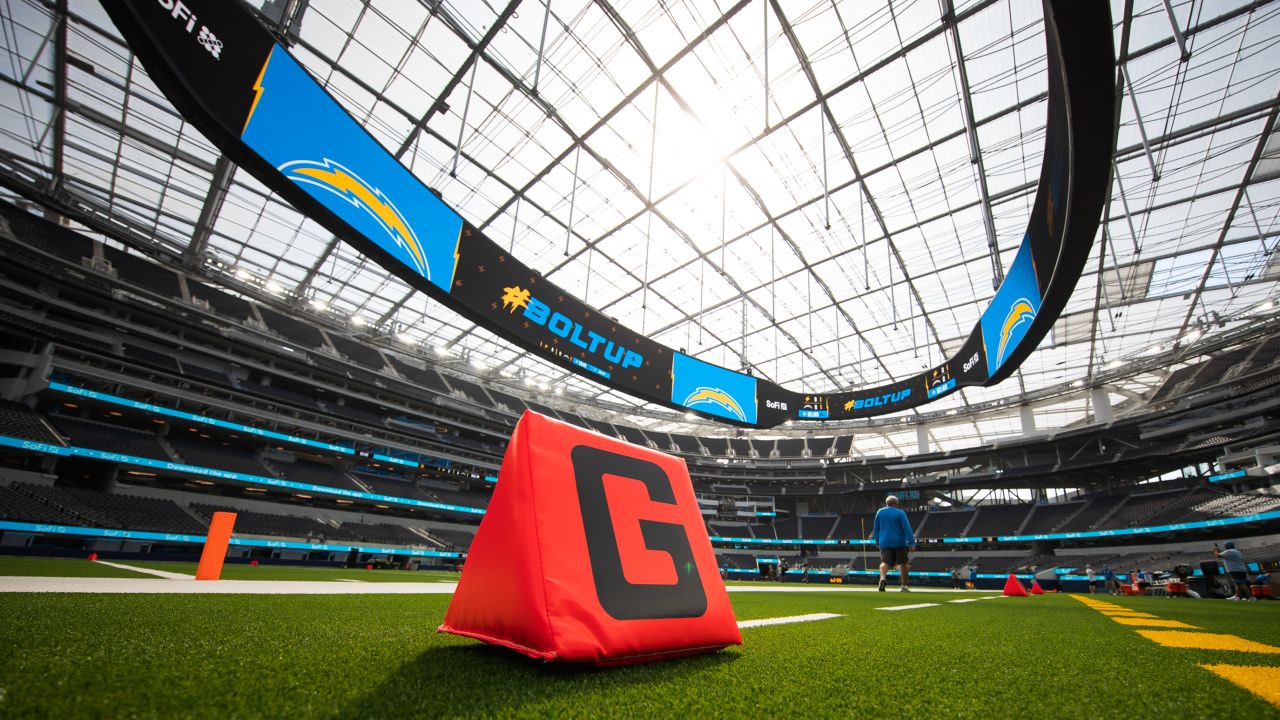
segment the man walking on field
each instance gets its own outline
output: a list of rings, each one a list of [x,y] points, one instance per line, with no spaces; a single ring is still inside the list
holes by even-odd
[[[895,495],[888,495],[885,501],[886,505],[876,513],[870,539],[874,540],[881,552],[879,591],[885,591],[887,572],[890,566],[896,565],[900,567],[901,583],[900,591],[908,592],[909,553],[917,546],[906,513],[898,507],[899,501]]]

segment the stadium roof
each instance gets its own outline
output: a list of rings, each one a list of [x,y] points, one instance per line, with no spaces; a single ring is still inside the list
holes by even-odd
[[[845,390],[906,377],[947,358],[969,333],[1023,236],[1043,153],[1046,69],[1042,14],[1038,4],[1006,0],[869,2],[575,0],[378,2],[267,0],[262,14],[295,41],[292,52],[371,133],[462,214],[551,280],[659,341],[798,390]],[[1280,2],[1112,1],[1123,98],[1112,199],[1086,274],[1052,333],[1012,378],[992,388],[968,388],[904,416],[954,414],[929,425],[935,447],[961,447],[1022,431],[1016,411],[968,412],[996,401],[1038,397],[1037,424],[1046,429],[1081,422],[1091,413],[1088,389],[1105,373],[1114,402],[1147,396],[1187,351],[1276,312],[1280,225],[1280,97]],[[525,354],[381,270],[226,161],[158,93],[96,2],[69,2],[65,57],[59,55],[60,2],[4,0],[0,173],[11,187],[58,184],[72,203],[106,214],[205,272],[224,272],[310,311],[419,344],[478,372],[523,378],[533,390],[587,397],[613,409],[643,404]],[[913,428],[862,421],[883,431],[858,440],[856,452],[893,452],[916,445]],[[636,407],[636,421],[673,429],[684,421],[666,408]]]

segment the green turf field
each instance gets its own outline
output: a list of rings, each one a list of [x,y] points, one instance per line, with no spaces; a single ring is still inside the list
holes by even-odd
[[[148,577],[147,575],[80,559],[0,556],[0,576],[72,577],[119,578],[135,578]]]
[[[364,582],[457,582],[458,573],[443,571],[370,570],[263,564],[256,567],[238,563],[224,564],[222,579],[234,580],[317,581],[356,580]],[[83,577],[156,577],[85,560],[54,558],[0,557],[0,576]],[[126,560],[116,563],[134,567],[154,569],[195,576],[196,568],[195,562],[147,561]]]
[[[909,593],[732,594],[739,620],[828,612],[842,614],[839,619],[743,630],[745,645],[703,657],[607,670],[539,663],[474,641],[435,633],[449,600],[447,596],[56,595],[0,594],[0,707],[0,717],[289,717],[293,718],[479,716],[574,717],[918,716],[937,717],[1280,717],[1280,709],[1199,667],[1201,662],[1280,667],[1280,654],[1176,649],[1158,645],[1069,596],[994,599],[960,605],[946,601],[977,595]],[[1280,646],[1280,604],[1098,596],[1123,606],[1266,644]],[[935,607],[886,613],[873,608],[924,602],[942,603]]]

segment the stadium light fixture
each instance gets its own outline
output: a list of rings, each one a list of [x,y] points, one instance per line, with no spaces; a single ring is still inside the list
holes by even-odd
[[[273,294],[280,294],[283,290],[282,286],[281,286],[273,280],[269,280],[264,284],[264,288],[269,292]]]
[[[365,326],[369,323],[363,316],[359,315],[355,315],[350,318],[350,324],[355,327],[361,327]]]
[[[480,357],[476,356],[472,356],[469,361],[471,367],[477,370],[482,370],[486,369],[486,365]]]
[[[396,336],[399,341],[407,345],[412,345],[416,343],[416,338],[408,332],[404,332]]]
[[[310,306],[315,310],[319,312],[324,312],[328,310],[328,306],[323,302],[317,299],[310,300]]]

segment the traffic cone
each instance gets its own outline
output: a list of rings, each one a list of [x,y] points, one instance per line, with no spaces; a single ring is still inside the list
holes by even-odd
[[[1016,578],[1014,574],[1009,574],[1003,590],[1003,595],[1008,596],[1014,596],[1023,597],[1027,596],[1027,591],[1022,585],[1020,581]]]
[[[1030,594],[1036,595],[1040,595],[1044,594],[1043,589],[1039,585],[1037,580],[1033,580],[1033,582],[1030,590]]]

